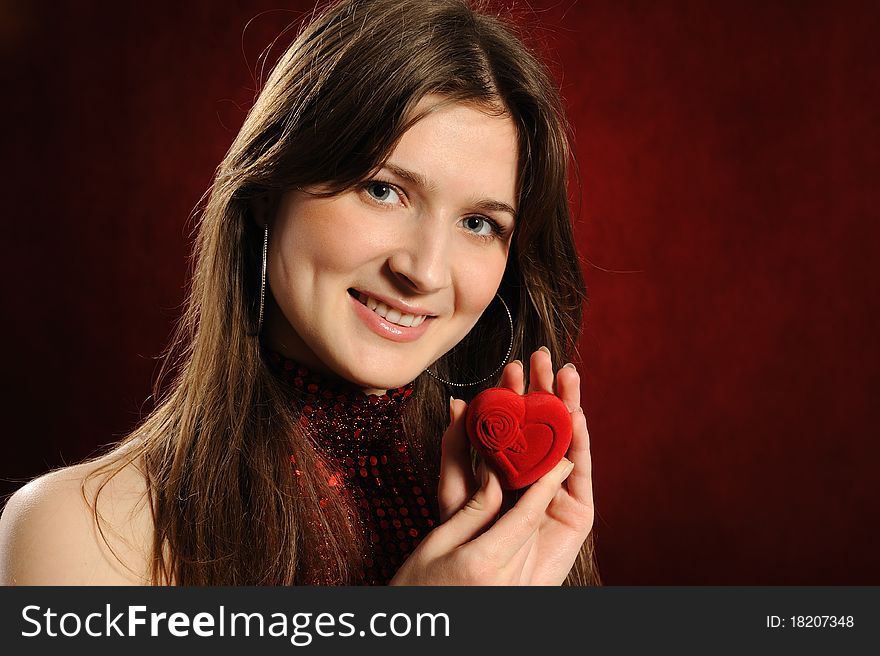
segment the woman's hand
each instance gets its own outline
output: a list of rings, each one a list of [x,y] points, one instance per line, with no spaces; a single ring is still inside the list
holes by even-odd
[[[390,585],[559,585],[564,581],[592,527],[594,519],[589,440],[585,417],[580,407],[580,378],[574,366],[569,364],[557,371],[555,393],[569,408],[573,424],[572,441],[565,458],[553,469],[533,484],[511,508],[499,518],[503,495],[498,476],[482,462],[479,468],[480,483],[472,475],[469,443],[464,428],[465,402],[456,399],[451,406],[451,423],[443,438],[438,495],[442,524],[429,533],[404,563],[391,581]],[[554,392],[554,374],[549,350],[543,348],[531,355],[529,391]],[[506,365],[500,384],[520,394],[524,393],[524,375],[521,363],[516,361]]]

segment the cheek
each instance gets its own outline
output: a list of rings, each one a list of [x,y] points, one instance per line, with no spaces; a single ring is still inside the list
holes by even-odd
[[[350,272],[370,257],[372,250],[370,244],[362,240],[355,240],[344,236],[352,234],[345,221],[340,217],[325,213],[314,213],[300,215],[287,221],[278,234],[276,256],[279,260],[280,268],[286,278],[298,279],[318,273],[329,274],[344,274]],[[316,277],[314,282],[319,283],[321,279]]]
[[[468,258],[460,268],[458,278],[457,306],[459,311],[464,314],[471,315],[474,322],[493,300],[506,268],[506,253],[497,253],[490,257],[476,258]]]

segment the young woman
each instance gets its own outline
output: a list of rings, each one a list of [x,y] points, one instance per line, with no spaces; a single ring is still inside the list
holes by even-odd
[[[576,348],[585,289],[574,247],[566,191],[569,144],[558,95],[546,71],[503,20],[471,8],[464,0],[342,0],[312,20],[280,59],[220,167],[200,220],[189,303],[165,362],[174,376],[153,412],[122,443],[101,458],[42,476],[12,496],[0,521],[0,578],[6,584],[132,584],[243,585],[336,584],[598,584],[592,553],[593,508],[589,443],[575,367],[568,363]],[[481,463],[474,469],[462,422],[469,398],[492,385],[556,393],[570,409],[574,436],[566,459],[520,495],[503,494],[496,474]]]

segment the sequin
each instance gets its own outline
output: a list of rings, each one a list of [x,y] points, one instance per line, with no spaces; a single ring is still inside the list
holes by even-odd
[[[439,521],[434,488],[413,469],[403,429],[402,413],[413,392],[412,383],[379,396],[365,394],[347,382],[327,379],[274,352],[267,352],[267,360],[280,379],[288,383],[291,389],[291,402],[300,408],[302,426],[313,434],[317,446],[333,470],[327,474],[330,486],[340,486],[353,497],[365,534],[368,547],[358,579],[348,583],[359,585],[384,585],[392,578],[405,559]],[[326,507],[327,499],[320,499],[317,506]],[[291,469],[296,468],[296,459],[291,455]]]

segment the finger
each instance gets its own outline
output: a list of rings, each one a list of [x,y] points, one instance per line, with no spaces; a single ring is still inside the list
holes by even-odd
[[[570,412],[574,411],[581,407],[580,388],[580,376],[573,364],[568,363],[557,372],[556,377],[556,395],[563,401]]]
[[[553,393],[553,374],[552,361],[549,350],[543,346],[531,355],[530,361],[529,380],[529,392],[540,391]]]
[[[519,579],[522,585],[531,580],[531,573],[535,571],[537,554],[536,545],[538,538],[538,533],[533,533],[530,539],[524,544],[507,564],[506,568],[508,572],[515,572],[520,573]]]
[[[448,552],[474,539],[485,531],[496,519],[501,506],[503,494],[497,474],[481,462],[478,470],[481,480],[481,485],[462,507],[431,533],[433,547],[444,553]]]
[[[555,467],[532,485],[509,511],[500,517],[493,527],[474,540],[475,545],[479,545],[496,558],[499,566],[509,562],[537,530],[545,516],[548,507],[559,491],[562,484],[572,471],[574,464],[563,458]]]
[[[462,507],[477,489],[477,483],[472,472],[470,444],[465,432],[464,418],[467,405],[463,400],[450,400],[451,421],[441,441],[441,460],[438,487],[438,500],[441,521],[445,521]]]
[[[514,360],[505,367],[501,377],[500,386],[506,388],[510,389],[518,394],[523,394],[525,389],[524,382],[524,372],[521,360]]]
[[[580,502],[592,506],[593,500],[591,474],[591,459],[589,437],[585,416],[581,408],[580,389],[580,377],[575,367],[569,363],[557,372],[557,394],[564,403],[571,413],[572,425],[572,442],[566,455],[575,465],[575,469],[566,482],[566,488],[570,495]]]
[[[590,447],[590,439],[585,416],[582,410],[578,408],[572,414],[572,441],[566,456],[577,464],[566,482],[566,488],[569,494],[577,501],[593,509],[592,467]]]

